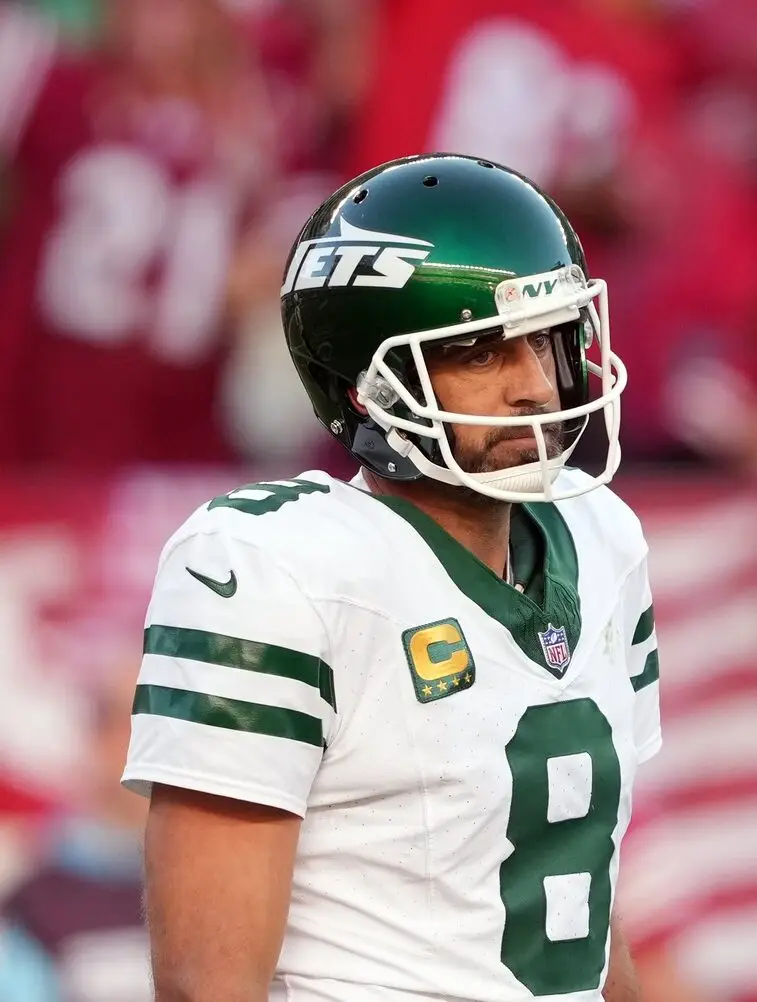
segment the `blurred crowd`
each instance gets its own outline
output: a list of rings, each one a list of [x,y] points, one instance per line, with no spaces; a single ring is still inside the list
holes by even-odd
[[[522,170],[555,195],[582,235],[592,273],[609,282],[613,346],[629,367],[622,439],[629,496],[649,511],[662,554],[655,563],[669,612],[670,716],[674,738],[641,806],[629,850],[628,918],[651,1002],[756,1002],[757,964],[751,944],[757,924],[757,756],[748,719],[757,698],[749,618],[757,604],[757,149],[757,0],[221,0],[5,0],[0,7],[0,612],[4,641],[0,666],[0,896],[0,1002],[141,1002],[150,996],[139,914],[139,802],[117,789],[143,611],[160,543],[197,502],[240,481],[320,467],[348,476],[352,465],[317,425],[286,354],[277,309],[285,256],[305,217],[343,180],[390,158],[432,149],[474,153]],[[716,618],[703,582],[711,578],[726,604]],[[706,734],[723,753],[696,757]],[[718,863],[726,818],[730,868]],[[591,465],[596,445],[589,433],[581,460]]]
[[[553,193],[577,223],[593,270],[610,284],[614,343],[630,368],[623,444],[628,463],[698,463],[753,473],[757,467],[757,350],[752,336],[757,310],[753,265],[757,257],[757,8],[751,0],[481,0],[465,4],[396,0],[42,0],[0,7],[0,141],[3,151],[3,240],[0,250],[0,463],[104,469],[126,463],[248,461],[328,449],[290,372],[279,335],[277,292],[287,249],[308,212],[344,178],[392,157],[430,149],[473,151],[525,171]]]

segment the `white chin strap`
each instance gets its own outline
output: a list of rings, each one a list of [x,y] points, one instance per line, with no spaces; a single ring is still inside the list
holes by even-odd
[[[611,481],[620,464],[620,396],[627,383],[627,372],[620,358],[611,351],[606,283],[600,279],[586,282],[580,269],[575,266],[556,272],[503,282],[495,293],[498,315],[438,329],[388,338],[376,351],[368,371],[358,381],[358,399],[375,423],[385,431],[388,445],[430,479],[459,486],[505,502],[534,502],[562,500],[582,494]],[[581,309],[587,311],[600,348],[600,365],[586,361],[587,373],[601,382],[601,394],[584,405],[552,413],[522,416],[487,416],[445,412],[438,405],[422,350],[426,343],[476,336],[495,327],[501,327],[506,340],[581,320]],[[462,469],[452,453],[444,425],[467,425],[491,428],[501,427],[527,429],[536,441],[538,461],[490,472],[471,474]],[[580,487],[555,486],[560,473],[580,440],[592,413],[603,413],[608,446],[605,468],[599,475],[587,478]],[[410,347],[424,400],[416,399],[385,360],[388,352],[399,346]],[[582,420],[583,426],[569,448],[556,457],[549,457],[544,428]],[[435,440],[444,464],[432,462],[414,442],[415,437]],[[411,412],[408,419],[391,412],[399,401]],[[538,298],[539,289],[555,290]],[[527,290],[537,291],[535,300]]]
[[[544,491],[545,475],[540,461],[486,473],[468,474],[478,487],[479,492],[485,494],[492,492],[491,496],[496,497],[498,493],[527,494]],[[454,473],[434,464],[416,447],[414,451],[417,455],[409,457],[424,475],[436,480],[463,486]],[[554,483],[566,463],[567,453],[562,454],[547,461],[549,485]]]
[[[440,440],[440,447],[447,466],[441,466],[432,462],[421,449],[395,430],[391,429],[386,436],[388,444],[401,455],[409,459],[423,475],[440,482],[458,486],[465,486],[479,493],[499,500],[508,501],[550,500],[554,498],[553,485],[576,446],[578,437],[570,448],[553,458],[547,458],[545,443],[543,460],[485,473],[470,474],[463,471],[453,456],[446,437]]]

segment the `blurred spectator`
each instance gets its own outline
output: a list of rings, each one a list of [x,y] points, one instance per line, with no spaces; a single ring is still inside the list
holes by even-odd
[[[0,945],[0,1001],[14,1002],[148,1002],[151,996],[147,942],[141,918],[141,836],[145,807],[120,789],[118,781],[129,734],[129,713],[134,673],[131,669],[104,676],[101,690],[92,701],[92,729],[80,778],[81,800],[78,811],[62,818],[47,831],[39,863],[12,892],[2,909],[3,930]]]
[[[217,402],[222,367],[238,317],[231,312],[227,291],[229,267],[241,234],[254,226],[281,163],[274,126],[273,101],[250,39],[219,0],[108,0],[105,38],[97,52],[72,56],[60,47],[49,23],[16,6],[3,9],[0,24],[0,138],[10,166],[10,191],[0,269],[0,355],[0,460],[7,462],[60,462],[91,465],[139,460],[223,460],[231,455],[220,426]],[[232,300],[237,311],[271,280],[249,275],[246,301]]]
[[[391,157],[438,147],[489,156],[538,179],[578,223],[593,274],[609,280],[613,344],[629,367],[629,387],[624,398],[623,448],[626,462],[706,461],[725,468],[757,473],[757,350],[753,333],[757,318],[757,298],[751,270],[757,257],[757,200],[745,169],[703,142],[686,113],[687,48],[668,27],[655,0],[564,0],[533,5],[522,0],[473,0],[464,4],[437,5],[431,0],[407,0],[386,5],[379,42],[378,70],[356,139],[353,160],[358,170]],[[595,440],[600,422],[592,423],[576,458],[585,462],[602,453]],[[753,32],[743,30],[741,48],[754,56]],[[712,0],[698,0],[701,5],[722,8]]]
[[[393,157],[435,149],[478,153],[522,171],[549,189],[594,185],[612,173],[623,157],[640,124],[652,114],[662,119],[670,114],[677,71],[674,53],[654,25],[631,10],[622,15],[597,0],[552,0],[536,5],[524,0],[472,0],[464,4],[438,4],[431,0],[399,0],[385,5],[378,42],[377,70],[355,145],[354,164],[358,170]]]
[[[607,233],[600,225],[583,227],[584,240],[593,270],[609,282],[613,344],[628,366],[630,383],[624,396],[624,453],[626,460],[639,463],[704,462],[731,472],[757,473],[757,352],[753,336],[757,307],[753,270],[757,254],[757,200],[742,171],[701,147],[676,119],[657,129],[652,129],[638,141],[613,179],[611,198],[625,221],[621,233]]]
[[[684,53],[688,91],[684,115],[703,143],[717,150],[718,154],[747,168],[757,183],[757,0],[664,0],[670,20],[670,30],[675,34]]]
[[[100,0],[34,0],[36,6],[47,15],[55,19],[60,26],[62,32],[71,42],[82,46],[90,43],[100,28],[99,17],[102,5]]]
[[[676,151],[671,163],[671,137],[659,137],[647,156],[647,174],[669,172],[667,200],[678,206],[668,225],[678,233],[678,248],[671,248],[669,271],[675,257],[686,258],[688,317],[678,333],[678,365],[670,363],[667,412],[668,426],[693,454],[704,455],[714,464],[754,476],[757,472],[757,295],[753,274],[757,245],[757,0],[663,0],[669,32],[682,52],[684,88],[678,108]],[[659,201],[649,208],[650,214],[671,215]]]
[[[251,3],[255,36],[275,103],[275,127],[285,168],[269,193],[261,221],[236,258],[229,283],[230,299],[245,322],[226,371],[223,392],[225,422],[233,443],[244,456],[267,456],[283,465],[314,464],[349,479],[356,471],[346,452],[318,428],[308,399],[293,368],[281,332],[279,293],[283,264],[304,218],[342,182],[352,121],[363,100],[371,76],[375,0],[269,0],[264,4]],[[315,450],[316,459],[306,458],[308,445]]]

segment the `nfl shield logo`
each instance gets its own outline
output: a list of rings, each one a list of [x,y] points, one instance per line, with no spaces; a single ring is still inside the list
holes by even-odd
[[[570,663],[571,656],[565,627],[555,628],[550,622],[546,631],[538,634],[547,666],[555,674],[562,676]]]

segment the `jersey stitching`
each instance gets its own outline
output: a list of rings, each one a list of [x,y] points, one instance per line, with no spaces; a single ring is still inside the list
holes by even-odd
[[[289,796],[284,792],[270,787],[236,782],[225,776],[222,781],[216,776],[193,771],[172,769],[164,766],[154,766],[150,762],[130,761],[122,779],[123,784],[174,783],[176,779],[202,784],[201,790],[221,796],[225,795],[225,790],[235,791],[235,795],[240,792],[252,797],[266,796],[265,803],[275,799],[276,803],[268,806],[279,806],[284,809],[302,816],[307,804],[297,799]],[[252,799],[253,803],[262,802]]]
[[[276,556],[264,549],[256,542],[229,532],[228,527],[223,525],[202,526],[187,534],[182,534],[169,543],[161,556],[159,567],[163,565],[179,545],[199,536],[224,535],[236,542],[247,546],[264,555],[292,582],[296,589],[307,601],[320,623],[327,643],[327,663],[334,667],[331,638],[328,628],[318,606],[328,603],[339,603],[378,616],[386,621],[398,624],[396,617],[365,602],[356,601],[352,597],[337,593],[326,595],[316,595],[306,589],[288,568],[284,566]],[[619,601],[630,577],[642,567],[648,555],[648,546],[645,539],[644,551],[639,560],[630,565],[625,573],[617,577]],[[344,721],[343,713],[335,713],[331,707],[331,725],[328,735],[324,735],[327,746],[332,745],[341,732]],[[590,638],[582,631],[574,656],[584,647]],[[545,678],[547,684],[561,686],[561,680],[553,679],[548,672]],[[388,537],[388,533],[382,532],[382,537]],[[339,702],[337,693],[337,707]]]
[[[617,589],[616,598],[612,605],[612,614],[617,610],[621,610],[621,615],[625,616],[625,604],[623,592],[629,580],[639,569],[643,567],[648,555],[647,547],[640,559],[617,577]],[[586,648],[592,649],[596,644],[599,637],[605,627],[600,625],[594,632],[588,633],[583,630],[574,654],[574,659],[579,650]],[[630,646],[624,653],[624,661],[628,664]]]
[[[628,580],[639,568],[643,566],[648,554],[648,545],[642,533],[640,541],[643,545],[642,551],[636,560],[632,559],[627,567],[616,575],[616,596],[612,606],[613,611],[622,603],[623,593]],[[579,653],[592,650],[605,627],[601,624],[589,634],[586,629],[587,624],[582,618],[581,629],[573,656],[574,663]],[[396,619],[379,610],[372,608],[369,604],[356,602],[349,597],[341,595],[332,595],[318,599],[323,603],[336,601],[379,615],[396,623]],[[555,504],[557,512],[563,521],[575,548],[578,565],[578,594],[580,599],[580,583],[582,568],[573,525],[563,512],[560,504]],[[568,684],[577,677],[575,672],[567,673],[561,680],[548,673],[546,675],[546,683],[563,689],[566,678]],[[390,546],[393,541],[393,534],[382,523],[381,528],[381,536]],[[347,484],[359,494],[366,494],[371,497],[370,493],[352,484]],[[534,661],[523,651],[527,660],[538,668],[544,668],[539,661]],[[517,640],[513,635],[512,639],[515,645],[520,648]],[[507,627],[502,627],[512,636]],[[641,534],[640,523],[636,520]],[[628,508],[630,514],[635,514]],[[622,604],[623,612],[626,606]]]
[[[641,746],[636,749],[637,755],[637,764],[643,764],[655,754],[662,746],[662,733],[659,727],[654,736]]]
[[[412,726],[409,712],[410,704],[398,699],[398,706],[402,715],[408,740],[412,748],[417,778],[416,784],[421,795],[421,811],[424,833],[425,856],[424,869],[426,915],[424,925],[435,926],[435,917],[434,898],[435,883],[432,872],[432,865],[434,841],[432,829],[429,818],[429,789],[423,759],[419,749],[416,729]],[[434,950],[427,947],[423,952],[429,957],[434,955]],[[428,936],[429,943],[441,941],[438,937]],[[382,616],[385,620],[397,623],[391,616]],[[420,718],[416,717],[418,721],[420,727]],[[396,669],[398,675],[400,669]]]
[[[334,602],[347,605],[359,610],[376,615],[395,626],[400,634],[407,624],[399,620],[393,615],[365,604],[355,602],[344,596],[335,596],[320,599],[321,603]],[[489,621],[494,629],[499,629],[509,636],[517,653],[523,656],[528,663],[540,668],[539,662],[533,662],[522,650],[506,626],[486,615],[477,604],[462,592],[460,593],[473,607],[477,611]],[[558,689],[564,688],[562,682],[547,672],[541,672],[543,684]],[[526,671],[515,660],[512,664],[508,664],[508,670],[528,679],[533,679],[533,671]]]

